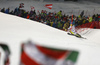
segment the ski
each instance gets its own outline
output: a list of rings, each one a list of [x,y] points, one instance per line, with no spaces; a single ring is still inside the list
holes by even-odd
[[[75,35],[70,33],[66,33],[69,35],[72,35],[78,38],[87,39],[83,37],[79,34]]]

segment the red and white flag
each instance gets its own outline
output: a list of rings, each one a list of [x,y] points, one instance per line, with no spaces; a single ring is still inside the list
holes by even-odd
[[[31,10],[32,10],[36,9],[32,6],[30,6]]]
[[[78,52],[74,51],[65,50],[50,48],[46,47],[34,44],[33,42],[27,42],[29,43],[22,44],[22,48],[21,51],[22,49],[21,58],[21,63],[20,61],[21,64],[19,65],[74,65],[74,64],[76,61],[77,55],[78,57]]]
[[[44,6],[50,9],[52,9],[53,4],[47,4]]]

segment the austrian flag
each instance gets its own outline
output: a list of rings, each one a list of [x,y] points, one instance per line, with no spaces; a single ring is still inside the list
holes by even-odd
[[[47,4],[44,6],[50,9],[52,9],[53,4]]]
[[[75,65],[77,58],[79,53],[77,51],[65,50],[58,49],[46,47],[34,44],[33,42],[28,42],[23,44],[22,43],[22,47],[21,60],[20,64],[21,63],[20,65]]]

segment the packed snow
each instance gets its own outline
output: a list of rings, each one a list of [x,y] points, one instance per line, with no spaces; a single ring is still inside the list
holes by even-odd
[[[85,33],[86,32],[82,33],[81,31],[80,35],[81,33],[83,37],[87,38],[88,39],[84,39],[78,38],[74,36],[68,35],[67,32],[51,27],[42,23],[36,22],[37,21],[33,21],[26,19],[25,19],[15,16],[2,13],[0,13],[0,42],[7,44],[9,46],[11,53],[10,58],[10,62],[11,64],[9,65],[19,65],[20,61],[21,43],[26,42],[29,40],[33,41],[40,45],[50,47],[62,49],[71,50],[75,50],[79,52],[79,54],[78,59],[76,65],[100,65],[100,54],[99,49],[100,51],[100,45],[99,41],[100,37],[100,30],[98,29],[89,29],[85,30],[89,32]]]

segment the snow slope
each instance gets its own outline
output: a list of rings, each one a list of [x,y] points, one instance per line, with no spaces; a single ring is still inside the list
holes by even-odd
[[[96,29],[86,28],[82,28],[76,31],[78,32],[78,33],[85,37],[89,40],[93,42],[93,43],[97,43],[100,44],[100,29]],[[80,33],[80,30],[84,30],[82,31]]]
[[[31,40],[35,42],[37,42],[37,44],[39,44],[43,46],[59,48],[61,49],[74,50],[78,51],[79,53],[78,61],[77,61],[76,65],[100,65],[100,44],[98,39],[98,42],[94,42],[96,41],[95,40],[100,38],[99,35],[100,37],[100,31],[98,30],[91,29],[93,30],[91,30],[91,34],[84,35],[82,35],[88,39],[83,39],[68,35],[67,32],[62,31],[51,27],[41,23],[33,21],[26,19],[21,18],[19,17],[6,14],[0,12],[0,42],[2,42],[8,44],[9,47],[11,52],[10,60],[11,65],[19,65],[21,48],[21,43],[26,41]],[[96,37],[96,39],[92,38],[95,37]],[[94,41],[90,41],[93,40],[94,40]],[[89,37],[90,36],[92,37]]]

